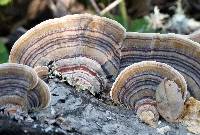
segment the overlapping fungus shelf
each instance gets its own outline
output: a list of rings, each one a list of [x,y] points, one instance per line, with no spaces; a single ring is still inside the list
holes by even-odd
[[[114,21],[106,18],[93,15],[85,14],[69,15],[64,17],[60,18],[53,19],[45,21],[38,25],[33,28],[23,35],[14,45],[11,51],[9,59],[10,62],[21,63],[28,65],[32,67],[41,66],[46,66],[50,61],[54,61],[58,71],[59,71],[67,75],[69,82],[73,82],[72,85],[83,87],[83,89],[90,89],[92,93],[97,92],[105,87],[105,82],[107,82],[107,77],[109,82],[113,80],[117,76],[120,64],[120,52],[121,44],[125,36],[125,29],[121,25]],[[64,62],[69,61],[70,58],[71,64]],[[75,74],[71,77],[70,74]],[[95,86],[96,88],[92,87]]]
[[[200,46],[198,43],[191,41],[193,40],[188,39],[184,36],[173,34],[159,34],[151,33],[147,34],[128,32],[123,44],[121,59],[121,70],[130,65],[137,62],[148,60],[154,60],[160,62],[165,63],[173,67],[181,73],[185,78],[188,85],[188,90],[192,96],[200,100],[200,60],[199,62],[200,56]]]
[[[3,106],[9,110],[15,111],[13,110],[17,109],[21,109],[25,111],[26,111],[30,108],[32,108],[32,106],[28,106],[29,102],[28,96],[30,95],[28,94],[35,91],[36,88],[41,93],[37,95],[38,100],[39,99],[44,98],[44,96],[48,94],[49,96],[49,90],[47,87],[45,90],[40,87],[38,88],[37,86],[41,84],[41,82],[37,80],[39,79],[34,69],[25,65],[13,63],[6,63],[4,64],[0,64],[0,106]],[[50,102],[50,98],[49,98],[44,101],[41,100],[40,103],[41,104],[45,103],[46,104]],[[14,107],[16,109],[12,110],[14,109],[10,109]],[[35,106],[37,108],[41,106]],[[44,106],[40,107],[43,108]]]
[[[51,96],[50,91],[48,86],[44,81],[39,78],[38,79],[38,83],[35,88],[30,91],[28,91],[28,110],[34,111],[32,110],[38,110],[48,107],[49,104],[51,100]]]
[[[120,73],[115,81],[113,85],[110,93],[111,97],[114,102],[123,104],[127,107],[135,110],[138,115],[142,115],[142,112],[147,111],[151,111],[154,115],[155,119],[158,119],[155,98],[155,93],[160,83],[166,78],[175,82],[178,86],[180,88],[183,99],[184,101],[186,96],[187,87],[186,83],[182,75],[176,70],[170,66],[166,64],[158,62],[152,61],[144,61],[142,62],[136,63],[131,65],[127,67],[122,71]]]
[[[38,78],[37,80],[37,75],[30,67],[16,64],[1,64],[0,67],[0,85],[1,89],[0,98],[0,105],[9,104],[15,104],[20,106],[25,107],[27,103],[27,98],[26,100],[27,94],[27,93],[30,89],[34,88],[37,84]]]

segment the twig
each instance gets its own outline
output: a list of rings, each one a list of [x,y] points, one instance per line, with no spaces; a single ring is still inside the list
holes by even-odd
[[[100,10],[98,6],[99,5],[97,5],[95,0],[90,0],[91,3],[95,10],[98,15],[100,15]]]
[[[123,24],[126,29],[128,29],[128,17],[127,13],[126,8],[125,0],[122,0],[120,4],[119,5],[121,15],[123,19]]]
[[[122,0],[116,0],[113,2],[100,12],[100,15],[103,15],[108,12],[119,4]]]

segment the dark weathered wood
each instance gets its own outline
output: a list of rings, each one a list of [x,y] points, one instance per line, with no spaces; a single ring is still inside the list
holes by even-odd
[[[64,84],[57,83],[50,81],[49,84],[52,94],[52,101],[49,107],[39,112],[29,114],[34,121],[34,122],[21,121],[17,121],[6,117],[0,117],[0,135],[44,135],[60,135],[64,134],[69,135],[94,135],[98,134],[105,135],[109,134],[110,135],[123,134],[130,135],[147,134],[160,135],[156,128],[153,128],[150,127],[144,124],[135,116],[133,111],[129,110],[122,106],[115,106],[111,105],[112,103],[106,101],[101,99],[96,98],[88,92],[78,92],[73,88]],[[186,135],[187,133],[186,128],[178,124],[172,125],[161,120],[162,122],[157,128],[162,128],[166,126],[170,126],[170,131],[164,132],[167,134],[181,134]]]
[[[54,135],[61,135],[65,133],[63,133],[51,131],[49,132],[44,132],[46,131],[42,129],[42,128],[38,123],[32,122],[18,121],[9,117],[5,116],[0,116],[0,135],[15,135],[13,134],[20,135],[48,135],[46,134],[51,135],[52,133],[52,135],[56,134]],[[34,128],[34,125],[38,125],[36,126]]]

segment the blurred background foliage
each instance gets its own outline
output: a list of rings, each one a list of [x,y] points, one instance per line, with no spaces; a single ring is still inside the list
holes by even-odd
[[[0,0],[0,6],[5,6],[11,3],[13,1],[11,0]]]
[[[4,63],[7,62],[8,58],[8,51],[5,45],[0,41],[0,63]]]
[[[7,48],[4,43],[0,40],[0,63],[4,63],[8,61],[8,56],[9,54]],[[5,6],[9,5],[12,1],[13,0],[0,0],[0,6]]]
[[[0,0],[0,63],[3,63],[7,61],[10,49],[16,40],[29,29],[33,27],[39,23],[43,21],[51,18],[60,17],[68,14],[85,13],[89,13],[107,17],[115,20],[123,25],[128,31],[139,32],[148,32],[171,33],[188,34],[200,28],[200,22],[199,24],[200,16],[200,0]]]

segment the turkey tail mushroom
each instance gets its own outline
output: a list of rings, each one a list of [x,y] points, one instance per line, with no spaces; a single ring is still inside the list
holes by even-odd
[[[51,100],[51,96],[50,91],[48,86],[43,80],[40,79],[39,78],[38,83],[35,88],[29,91],[28,94],[28,107],[30,111],[43,109],[47,107],[48,107],[49,104]]]
[[[170,34],[166,34],[146,33],[142,33],[128,32],[126,37],[123,43],[123,46],[121,56],[121,66],[120,68],[121,70],[130,65],[134,63],[149,60],[157,61],[158,62],[165,63],[171,66],[181,73],[184,77],[188,85],[187,89],[191,95],[200,100],[200,49],[200,45],[196,42],[193,41],[182,35]]]
[[[47,106],[50,99],[49,96],[49,89],[47,89],[47,85],[38,78],[37,74],[34,69],[28,66],[20,64],[12,63],[6,63],[4,64],[0,64],[0,104],[1,108],[5,108],[6,112],[10,113],[15,113],[18,109],[22,111],[28,111],[30,107],[29,106],[30,99],[28,97],[33,96],[28,94],[33,93],[38,93],[40,94],[36,94],[35,98],[37,98],[42,101],[38,102],[43,105],[34,107],[39,108],[39,107],[43,108]],[[39,85],[40,87],[37,86]],[[42,85],[43,87],[40,86]]]
[[[106,82],[112,82],[118,74],[120,63],[120,57],[121,45],[123,40],[125,36],[125,29],[117,22],[107,18],[88,14],[78,14],[76,15],[69,15],[59,18],[51,19],[43,22],[25,33],[20,39],[16,41],[11,51],[9,59],[10,62],[21,63],[28,65],[32,67],[41,66],[46,66],[50,61],[54,61],[57,70],[63,73],[67,77],[69,82],[78,88],[89,89],[93,93],[97,93],[106,87]]]
[[[186,83],[182,75],[176,70],[170,66],[166,64],[154,61],[145,61],[137,63],[131,65],[127,67],[123,70],[121,72],[118,76],[112,87],[110,94],[112,99],[115,103],[119,103],[123,104],[127,107],[135,110],[136,113],[141,120],[153,126],[155,126],[158,120],[159,116],[156,106],[155,93],[157,88],[164,78],[168,78],[169,80],[173,80],[179,87],[181,91],[182,96],[182,100],[185,100],[187,87]]]
[[[30,67],[24,65],[11,63],[7,63],[5,64],[0,64],[0,105],[3,106],[8,106],[8,108],[12,106],[17,106],[23,110],[26,110],[27,108],[27,95],[31,88],[32,89],[37,85],[38,79],[36,72]]]

